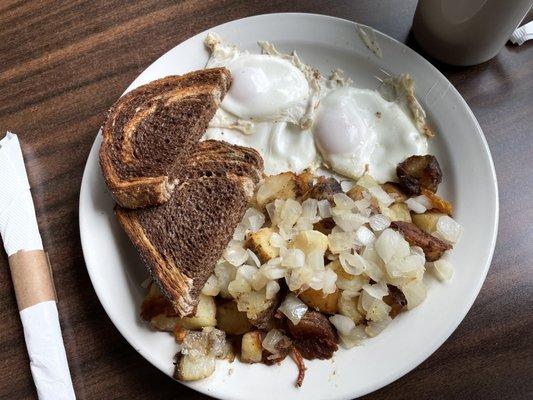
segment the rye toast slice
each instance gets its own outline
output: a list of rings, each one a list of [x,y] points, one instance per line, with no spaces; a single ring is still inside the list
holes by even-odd
[[[214,68],[192,72],[181,76],[169,76],[149,83],[133,90],[122,97],[112,106],[102,129],[103,141],[100,150],[100,163],[107,186],[117,203],[123,208],[136,208],[162,204],[169,199],[176,185],[176,167],[187,158],[207,128],[210,121],[231,84],[231,75],[226,68]]]
[[[179,183],[167,202],[161,205],[139,209],[127,209],[117,206],[116,214],[120,223],[134,244],[158,286],[180,316],[185,316],[194,313],[200,292],[233,235],[235,228],[242,218],[248,206],[256,185],[262,175],[263,161],[260,155],[253,149],[232,145],[225,142],[209,140],[199,143],[182,166],[178,174]]]

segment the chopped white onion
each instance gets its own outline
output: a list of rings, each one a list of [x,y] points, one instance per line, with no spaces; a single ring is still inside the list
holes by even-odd
[[[328,268],[325,271],[323,280],[324,282],[323,286],[322,291],[325,295],[333,293],[337,290],[336,282],[338,278],[336,273],[332,270]]]
[[[368,188],[368,190],[379,202],[383,204],[387,207],[392,204],[394,200],[382,187],[378,186],[376,186]]]
[[[328,242],[329,248],[332,253],[338,253],[349,250],[355,245],[354,234],[349,232],[340,232],[338,233],[332,233],[328,235]]]
[[[297,325],[308,310],[308,306],[294,295],[293,293],[289,293],[279,307],[279,311],[280,311],[295,325]]]
[[[220,287],[218,279],[215,275],[211,275],[207,280],[202,289],[202,294],[213,297],[218,295],[220,292]]]
[[[390,225],[390,221],[388,218],[381,214],[375,214],[375,215],[369,217],[369,224],[372,230],[377,231],[381,231],[389,227]]]
[[[353,254],[349,252],[343,252],[339,254],[339,261],[344,271],[351,275],[359,275],[364,272],[367,268],[367,261],[357,253]]]
[[[435,235],[451,243],[456,243],[459,239],[462,234],[463,230],[462,226],[450,217],[446,215],[439,218],[436,225],[436,231]]]
[[[279,283],[275,280],[268,281],[266,285],[266,291],[265,293],[266,299],[273,299],[275,295],[279,292],[280,288]]]
[[[236,279],[229,283],[228,287],[228,291],[231,296],[236,299],[240,297],[242,295],[251,291],[252,289],[250,284],[246,279],[240,278],[241,279]]]
[[[409,209],[414,212],[418,214],[424,213],[427,210],[425,206],[417,201],[413,198],[408,198],[405,202]]]
[[[327,218],[331,217],[331,206],[328,200],[326,199],[318,201],[318,211],[321,218]]]
[[[237,269],[236,279],[245,279],[250,284],[254,276],[258,270],[255,266],[244,264]]]
[[[339,314],[335,314],[335,315],[329,317],[329,321],[331,322],[338,332],[339,334],[344,335],[349,335],[354,328],[355,328],[355,324],[353,320],[348,317]]]
[[[366,334],[371,337],[375,337],[376,336],[380,333],[389,325],[392,320],[391,316],[387,316],[386,318],[381,321],[378,322],[370,321],[365,329]]]
[[[305,255],[303,251],[299,249],[282,249],[280,253],[281,259],[281,266],[289,268],[299,268],[304,266],[305,262]]]
[[[324,269],[324,254],[322,251],[318,250],[314,250],[307,254],[306,259],[306,264],[315,271]]]
[[[251,250],[249,249],[247,250],[248,254],[248,261],[249,259],[254,266],[259,267],[261,266],[261,263],[259,259],[255,253]]]
[[[410,249],[409,245],[401,235],[397,232],[389,228],[388,228],[383,231],[379,237],[374,243],[375,248],[378,254],[383,261],[387,263],[394,257],[404,257],[410,254]]]
[[[268,284],[269,280],[263,273],[262,270],[258,270],[254,275],[251,282],[251,285],[254,290],[258,291],[262,289]]]
[[[311,219],[316,217],[318,208],[318,201],[315,199],[310,198],[305,200],[302,204],[302,215],[303,217]]]
[[[275,232],[271,235],[269,242],[272,247],[279,248],[286,248],[287,246],[287,241],[281,237],[281,235]]]
[[[231,264],[235,266],[239,266],[243,264],[248,258],[248,254],[247,250],[243,246],[243,242],[237,241],[232,240],[228,245],[224,251],[223,255],[224,259],[228,261]]]
[[[333,218],[337,226],[339,226],[343,231],[348,232],[352,232],[356,230],[364,224],[368,222],[367,218],[359,214],[347,213],[342,214],[338,215]]]
[[[366,246],[370,244],[375,240],[375,236],[373,232],[365,226],[363,225],[358,228],[355,233],[355,237],[358,243],[359,242],[362,246]]]
[[[406,284],[401,287],[401,289],[407,301],[407,309],[410,310],[415,307],[422,303],[425,299],[427,295],[427,290],[423,282],[416,280],[412,280]]]
[[[368,284],[367,284],[363,286],[363,290],[375,299],[377,299],[381,300],[384,296],[388,295],[389,291],[387,286],[385,282],[380,282],[372,285]]]
[[[423,206],[428,210],[433,208],[433,205],[430,199],[424,195],[420,195],[418,196],[413,198],[415,201]]]
[[[433,266],[435,274],[439,280],[444,281],[448,281],[452,279],[453,278],[454,270],[453,266],[448,260],[442,259],[440,259],[434,262],[433,261]]]
[[[354,327],[354,328],[349,334],[345,335],[339,335],[341,345],[345,348],[349,349],[360,344],[367,336],[364,325],[359,325]]]
[[[280,330],[276,329],[271,329],[266,335],[263,340],[262,343],[262,347],[266,350],[272,354],[276,354],[278,353],[278,349],[276,347],[277,345],[281,340],[285,338],[285,336]]]
[[[381,300],[375,300],[370,307],[367,312],[366,319],[371,321],[378,322],[385,320],[389,315],[390,310],[391,312],[391,307]]]
[[[337,193],[333,195],[333,200],[336,206],[340,209],[350,210],[354,208],[355,207],[354,200],[352,199],[344,193]]]

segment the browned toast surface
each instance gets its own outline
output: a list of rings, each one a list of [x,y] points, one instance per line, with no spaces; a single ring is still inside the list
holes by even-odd
[[[202,288],[231,238],[236,227],[242,218],[255,188],[262,174],[263,160],[255,150],[218,141],[209,140],[199,143],[182,165],[178,174],[180,182],[166,203],[156,206],[134,210],[117,207],[116,212],[118,219],[140,254],[162,292],[173,305],[179,315],[184,316],[193,313]]]
[[[102,129],[103,141],[100,151],[100,162],[106,183],[117,203],[124,208],[135,208],[164,203],[169,199],[176,183],[175,171],[177,165],[187,157],[205,131],[231,83],[231,74],[224,68],[216,68],[192,72],[181,76],[169,76],[142,86],[130,92],[118,100],[110,109],[105,123]]]

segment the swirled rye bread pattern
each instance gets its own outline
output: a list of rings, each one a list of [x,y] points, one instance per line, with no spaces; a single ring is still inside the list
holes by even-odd
[[[208,140],[199,143],[178,173],[180,182],[168,201],[162,205],[140,209],[127,209],[117,206],[116,213],[119,221],[139,252],[149,269],[154,280],[180,316],[191,315],[194,311],[202,288],[231,238],[237,225],[241,220],[253,195],[255,187],[262,175],[263,159],[254,149],[232,145],[221,141]]]
[[[186,158],[203,134],[231,84],[231,75],[226,68],[215,68],[192,72],[181,76],[168,76],[137,88],[120,98],[110,109],[105,123],[102,129],[103,141],[100,150],[100,162],[106,183],[114,198],[120,206],[127,208],[136,208],[165,203],[169,198],[177,183],[176,176],[176,167]]]
[[[199,141],[231,83],[231,75],[225,68],[217,68],[193,72],[182,76],[170,76],[137,88],[120,99],[111,109],[103,128],[103,141],[100,151],[101,166],[107,185],[118,204],[115,209],[118,220],[135,246],[159,288],[180,316],[194,314],[201,290],[231,238],[236,227],[242,218],[263,172],[263,160],[255,150],[218,141]]]

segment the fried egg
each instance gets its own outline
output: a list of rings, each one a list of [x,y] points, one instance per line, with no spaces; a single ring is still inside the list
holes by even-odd
[[[316,144],[323,159],[332,170],[350,178],[357,178],[367,172],[377,180],[381,182],[394,179],[396,165],[410,155],[426,154],[428,146],[426,137],[421,134],[412,120],[398,103],[385,100],[379,93],[373,90],[350,87],[341,87],[330,91],[322,100],[316,113],[313,129]]]
[[[315,93],[318,88],[314,81],[318,77],[311,68],[301,63],[296,55],[289,56],[280,54],[268,43],[260,43],[263,49],[263,54],[251,54],[246,51],[240,50],[236,46],[222,42],[219,37],[213,34],[208,34],[205,43],[212,53],[206,67],[226,67],[232,74],[233,82],[221,105],[221,109],[241,119],[259,122],[290,122],[301,126],[305,125],[306,118],[309,110],[314,108],[313,102],[317,100]]]

